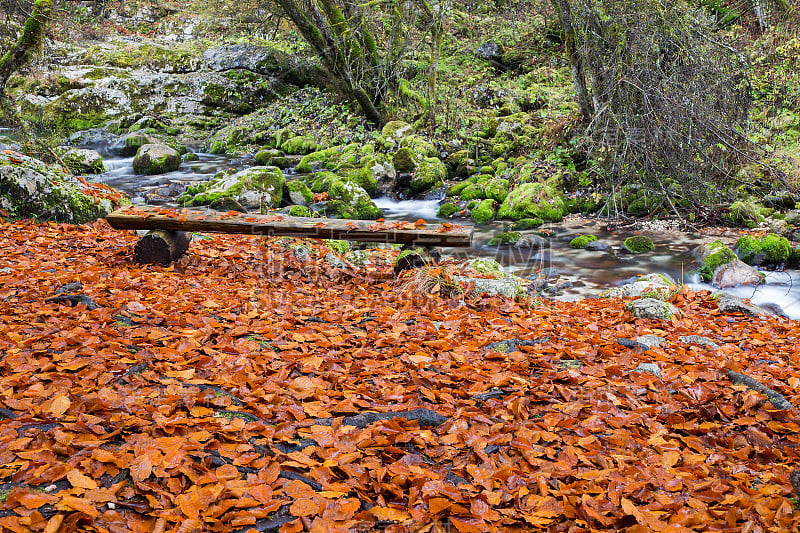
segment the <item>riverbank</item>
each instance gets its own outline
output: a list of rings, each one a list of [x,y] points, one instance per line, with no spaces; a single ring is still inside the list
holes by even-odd
[[[636,318],[621,299],[526,303],[494,297],[447,299],[435,293],[420,298],[393,280],[390,261],[356,269],[333,267],[324,257],[331,252],[323,242],[306,242],[310,256],[304,261],[280,239],[218,235],[195,239],[188,255],[168,268],[136,265],[130,260],[135,235],[110,230],[103,221],[79,226],[21,221],[0,223],[0,329],[2,412],[0,434],[7,457],[0,478],[5,496],[3,525],[89,520],[97,527],[147,530],[198,527],[212,521],[223,531],[244,531],[270,519],[296,529],[373,530],[377,527],[404,530],[432,523],[462,531],[504,531],[577,526],[612,532],[638,523],[653,529],[702,530],[758,526],[765,530],[787,530],[800,519],[788,475],[799,464],[797,411],[775,410],[763,395],[731,382],[730,370],[753,378],[800,405],[797,321],[722,313],[707,293],[684,289],[671,299],[679,313],[669,320]],[[390,413],[381,418],[357,416],[371,412]]]

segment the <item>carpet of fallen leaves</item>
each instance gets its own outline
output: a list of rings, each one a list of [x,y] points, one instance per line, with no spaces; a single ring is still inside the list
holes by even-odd
[[[321,250],[303,264],[276,239],[226,235],[194,240],[187,256],[171,267],[139,266],[132,262],[135,234],[113,231],[103,222],[77,226],[0,221],[0,395],[4,420],[0,421],[0,527],[9,531],[217,531],[415,531],[419,532],[562,531],[797,531],[800,518],[788,476],[800,463],[798,412],[775,410],[762,394],[729,382],[725,367],[745,373],[800,405],[800,328],[794,320],[721,314],[707,293],[684,291],[673,300],[683,314],[669,322],[633,318],[620,301],[600,300],[532,305],[488,296],[457,300],[413,297],[391,277],[391,266],[344,271],[325,264],[322,241],[306,243]],[[668,342],[645,352],[618,343],[645,334],[661,335]],[[507,355],[485,346],[508,338],[525,341]],[[633,371],[641,361],[659,364],[663,376]],[[684,335],[704,335],[720,348],[679,341]],[[366,420],[356,414],[391,413]]]

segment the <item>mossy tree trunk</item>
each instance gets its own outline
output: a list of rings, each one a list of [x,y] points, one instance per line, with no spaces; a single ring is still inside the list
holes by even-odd
[[[594,110],[589,100],[583,61],[576,47],[576,33],[572,21],[572,15],[570,6],[568,0],[554,0],[565,37],[565,48],[569,59],[573,83],[584,123],[588,123],[592,118]]]
[[[291,20],[305,40],[310,44],[331,76],[334,88],[346,97],[356,101],[370,122],[378,124],[383,123],[383,116],[379,108],[387,84],[374,36],[367,26],[362,13],[363,5],[347,0],[341,3],[341,7],[332,0],[276,0],[287,18]]]
[[[4,98],[4,88],[11,75],[27,63],[41,48],[45,25],[50,15],[53,0],[36,0],[29,16],[19,37],[9,50],[4,53],[0,59],[0,98]]]

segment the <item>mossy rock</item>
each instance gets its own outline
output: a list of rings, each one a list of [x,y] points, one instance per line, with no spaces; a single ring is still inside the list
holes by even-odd
[[[539,218],[524,218],[526,219],[521,219],[512,223],[509,229],[519,231],[531,229],[539,227],[543,224],[543,220]]]
[[[413,192],[418,193],[423,192],[443,184],[446,177],[446,168],[442,161],[434,157],[425,157],[419,163],[410,182],[410,187]]]
[[[321,172],[308,176],[306,182],[314,193],[326,192],[329,199],[325,207],[326,215],[341,218],[371,220],[383,217],[383,213],[374,203],[367,192],[359,185],[347,178],[338,176],[331,172]]]
[[[0,209],[9,211],[12,217],[24,218],[29,217],[44,220],[78,224],[104,217],[114,209],[112,202],[106,199],[96,199],[84,193],[85,185],[73,176],[33,158],[17,154],[11,155],[0,153]]]
[[[453,203],[448,202],[440,206],[437,212],[437,218],[451,218],[455,214],[461,212],[462,210],[459,206]]]
[[[597,240],[597,237],[593,235],[579,235],[572,239],[569,244],[569,247],[575,249],[585,249],[589,244],[589,243]]]
[[[710,251],[703,260],[703,264],[699,270],[699,273],[705,282],[711,282],[714,272],[722,265],[730,262],[736,259],[736,254],[719,240],[716,240],[704,246]]]
[[[334,147],[315,151],[302,157],[295,169],[296,172],[301,173],[310,173],[320,169],[325,168],[327,164],[332,158],[336,156],[338,152],[337,148]]]
[[[787,262],[791,257],[793,252],[791,244],[787,238],[771,233],[760,237],[742,236],[735,245],[736,253],[743,262],[750,264],[754,264],[754,260],[759,254],[763,254],[763,261],[770,264],[782,264]]]
[[[412,150],[406,147],[398,149],[395,153],[392,161],[395,168],[398,172],[410,173],[414,172],[421,158],[415,154]]]
[[[494,200],[490,199],[485,199],[473,208],[470,213],[470,217],[477,223],[487,223],[495,218]]]
[[[498,234],[494,236],[489,240],[487,244],[491,246],[495,246],[515,244],[517,242],[521,239],[522,235],[521,233],[514,231],[509,231]]]
[[[235,173],[218,173],[209,182],[190,187],[186,192],[178,198],[178,202],[188,206],[208,205],[220,198],[228,197],[232,198],[248,209],[260,209],[263,213],[272,207],[277,207],[281,204],[285,179],[281,171],[276,167],[252,167]]]
[[[563,194],[553,188],[541,183],[525,183],[510,192],[498,210],[497,217],[501,219],[519,220],[525,218],[539,218],[546,221],[561,221],[566,210]]]
[[[54,149],[64,163],[70,171],[76,174],[102,174],[105,170],[102,156],[96,151],[92,150],[75,148],[66,146],[62,146]]]
[[[305,206],[309,204],[313,201],[313,195],[310,189],[305,183],[299,180],[295,180],[286,182],[283,191],[283,197],[284,203],[301,206]]]
[[[417,135],[409,135],[411,136],[404,137],[400,143],[399,147],[408,149],[419,157],[421,158],[438,156],[438,152],[433,144],[422,137]]]
[[[625,249],[631,253],[636,254],[650,252],[654,250],[655,246],[651,238],[641,235],[637,235],[626,238],[623,245]]]
[[[293,205],[289,211],[289,215],[295,217],[311,217],[314,215],[309,208],[305,206],[301,205]]]
[[[306,155],[317,151],[321,148],[313,137],[305,135],[301,136],[295,136],[285,141],[279,145],[280,149],[289,154]]]
[[[177,170],[181,162],[181,157],[177,150],[169,146],[161,144],[146,144],[139,148],[132,164],[134,172],[138,174],[146,174],[150,175],[161,174]]]
[[[387,122],[384,126],[380,134],[376,140],[377,145],[384,150],[389,151],[396,150],[399,146],[401,141],[406,137],[413,134],[413,128],[409,123],[402,121],[396,120]]]
[[[260,166],[276,166],[280,168],[286,168],[288,165],[288,160],[285,153],[280,150],[271,148],[267,148],[256,153],[254,157],[255,163]]]

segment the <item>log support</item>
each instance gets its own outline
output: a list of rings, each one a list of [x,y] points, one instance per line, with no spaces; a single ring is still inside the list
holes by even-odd
[[[141,264],[155,264],[168,265],[172,262],[177,260],[188,250],[191,239],[191,235],[183,231],[176,231],[159,229],[155,229],[150,231],[138,241],[134,249],[135,261]]]

